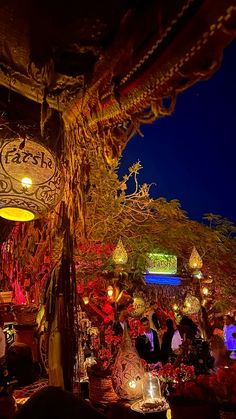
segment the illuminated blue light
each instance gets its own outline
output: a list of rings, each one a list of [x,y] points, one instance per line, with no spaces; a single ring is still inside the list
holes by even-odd
[[[145,274],[144,279],[146,283],[164,285],[180,285],[181,283],[181,279],[180,277],[170,276],[166,276],[150,274]]]

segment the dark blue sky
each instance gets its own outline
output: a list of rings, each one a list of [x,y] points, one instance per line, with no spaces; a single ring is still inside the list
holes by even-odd
[[[150,183],[154,182],[158,185],[151,188],[152,197],[164,197],[169,200],[175,198],[179,199],[183,209],[187,211],[190,218],[200,220],[204,213],[211,212],[225,216],[236,223],[236,79],[236,40],[225,51],[224,57],[221,67],[211,79],[196,84],[178,96],[175,111],[171,116],[160,119],[151,125],[142,126],[143,138],[137,135],[131,140],[124,151],[119,172],[122,176],[133,163],[139,159],[143,167],[139,177],[140,183]]]

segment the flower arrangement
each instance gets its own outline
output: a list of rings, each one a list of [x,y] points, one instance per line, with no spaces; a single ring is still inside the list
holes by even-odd
[[[158,364],[157,368],[152,371],[153,374],[158,376],[160,380],[163,384],[168,386],[168,390],[175,396],[198,400],[209,400],[220,403],[236,404],[236,365],[234,364],[228,367],[218,367],[214,373],[208,374],[196,375],[193,366],[181,364],[178,368],[171,364],[165,364],[164,366]]]
[[[100,334],[100,339],[93,339],[91,350],[92,350],[97,360],[97,364],[93,366],[93,370],[99,372],[110,374],[111,373],[114,362],[122,341],[122,335],[116,335],[111,325],[105,326],[105,330]],[[134,342],[140,330],[140,322],[134,318],[129,321],[129,332],[131,339]]]

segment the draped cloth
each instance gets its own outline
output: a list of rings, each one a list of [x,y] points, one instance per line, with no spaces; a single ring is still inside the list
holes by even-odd
[[[59,328],[60,322],[60,310],[63,305],[63,295],[60,294],[56,299],[55,307],[54,318],[51,325],[51,331],[49,337],[48,359],[49,363],[49,385],[56,386],[64,388],[64,383],[62,361],[62,350],[61,352],[62,342],[61,333]]]

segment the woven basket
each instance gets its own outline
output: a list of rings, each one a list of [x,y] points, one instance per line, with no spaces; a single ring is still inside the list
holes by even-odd
[[[38,311],[37,307],[33,306],[21,305],[15,305],[13,309],[14,318],[17,324],[21,324],[25,325],[34,324],[36,323],[36,316]]]
[[[115,402],[119,399],[118,398],[113,388],[111,376],[104,377],[100,377],[92,375],[90,375],[89,378],[89,398],[91,402],[92,403],[96,405],[99,404],[105,405],[109,403]]]

